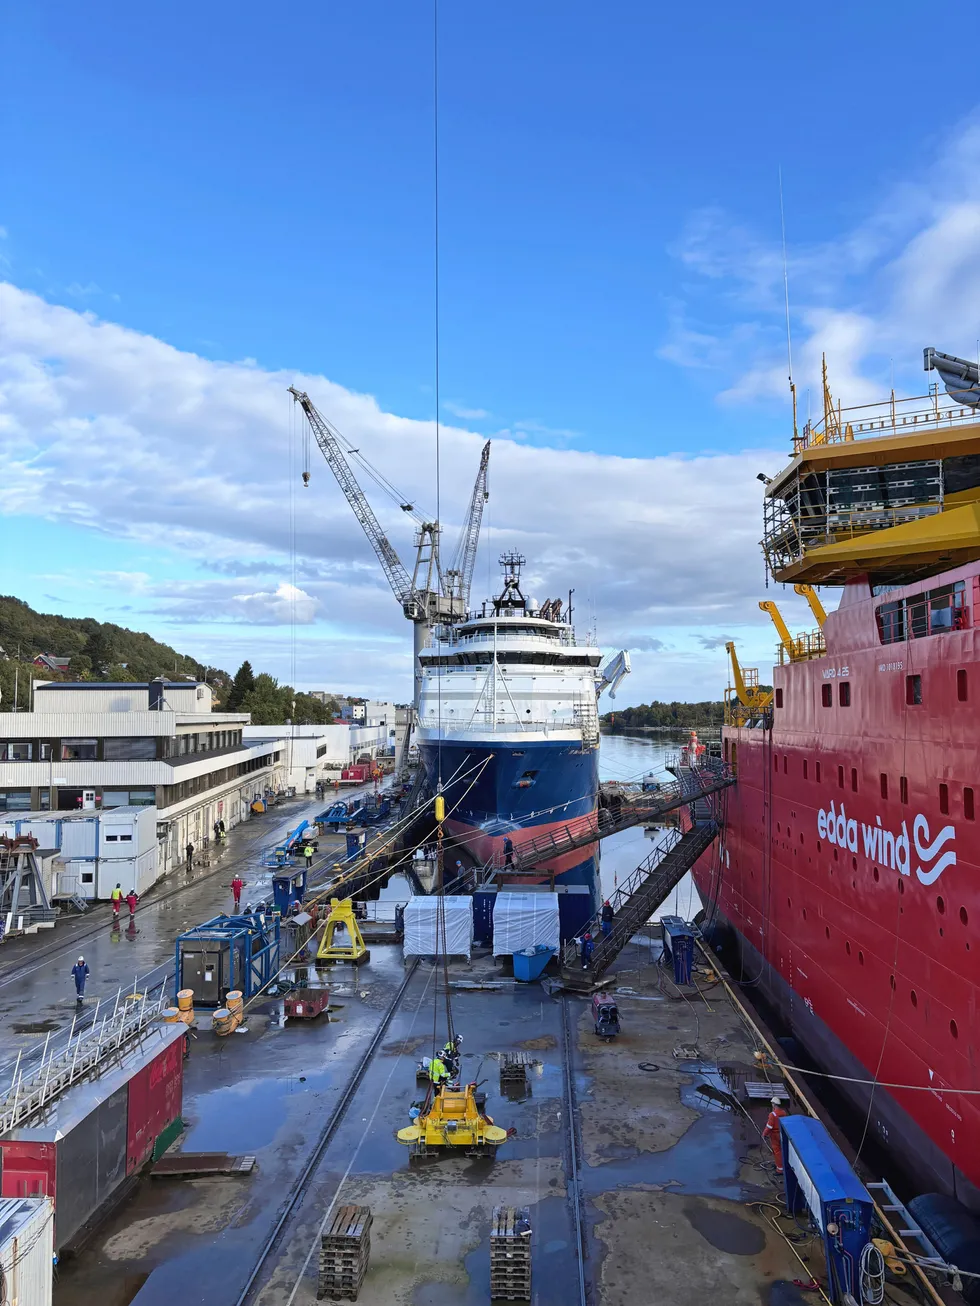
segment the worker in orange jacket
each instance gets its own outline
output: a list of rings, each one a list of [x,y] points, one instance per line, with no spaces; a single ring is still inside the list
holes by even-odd
[[[771,1102],[771,1108],[762,1137],[769,1140],[778,1175],[783,1175],[783,1159],[781,1137],[781,1131],[779,1121],[789,1113],[781,1106],[779,1097],[772,1097]]]

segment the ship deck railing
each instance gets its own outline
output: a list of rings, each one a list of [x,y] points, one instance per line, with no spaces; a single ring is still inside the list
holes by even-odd
[[[838,403],[818,421],[806,424],[794,440],[794,454],[821,445],[871,438],[910,434],[918,430],[939,430],[962,424],[977,423],[979,415],[975,407],[954,403],[949,396],[939,395],[938,387],[933,387],[928,394],[897,398],[894,393],[887,399],[868,404],[844,407]]]
[[[735,782],[735,776],[728,764],[717,758],[705,758],[698,766],[686,771],[675,780],[654,785],[613,783],[600,786],[601,805],[592,813],[572,820],[545,834],[522,838],[511,836],[512,848],[509,853],[499,846],[484,866],[484,878],[532,873],[542,864],[594,843],[610,835],[640,824],[655,825],[668,813],[719,794]]]

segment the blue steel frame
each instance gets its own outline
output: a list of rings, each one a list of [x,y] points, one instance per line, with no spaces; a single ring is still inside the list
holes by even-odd
[[[245,1001],[249,1000],[270,982],[280,969],[280,927],[278,917],[254,913],[249,915],[229,916],[218,916],[178,936],[175,942],[175,975],[177,984],[181,973],[181,942],[201,942],[230,943],[230,952],[234,962],[241,962],[242,990]],[[233,970],[239,970],[238,965],[233,964]]]

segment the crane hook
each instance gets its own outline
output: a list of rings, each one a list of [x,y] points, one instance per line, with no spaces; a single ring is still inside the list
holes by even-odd
[[[308,487],[310,483],[310,471],[302,471],[302,478],[304,487]]]

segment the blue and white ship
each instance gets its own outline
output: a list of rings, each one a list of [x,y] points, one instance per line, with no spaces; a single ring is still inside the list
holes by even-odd
[[[561,599],[538,604],[523,596],[519,577],[524,558],[511,552],[500,559],[504,572],[503,590],[483,611],[443,631],[430,647],[420,650],[421,684],[416,737],[431,789],[446,796],[446,831],[461,841],[480,866],[493,860],[505,870],[507,839],[517,849],[522,837],[536,837],[595,817],[598,796],[599,694],[606,685],[614,686],[629,670],[628,654],[619,654],[604,672],[600,670],[601,653],[593,641],[577,642],[569,608],[563,612]],[[598,842],[539,865],[531,882],[554,884],[559,896],[563,936],[569,937],[594,915],[599,905]]]

